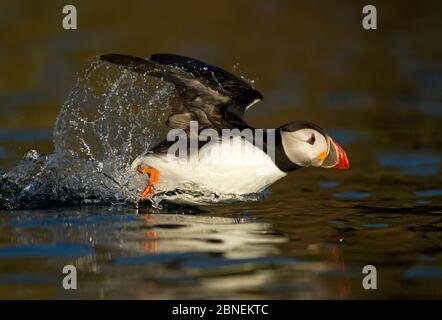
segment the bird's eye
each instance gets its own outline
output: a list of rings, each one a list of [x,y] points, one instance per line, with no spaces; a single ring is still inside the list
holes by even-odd
[[[312,145],[314,144],[316,139],[314,134],[313,132],[311,136],[307,141],[307,143],[311,144]]]

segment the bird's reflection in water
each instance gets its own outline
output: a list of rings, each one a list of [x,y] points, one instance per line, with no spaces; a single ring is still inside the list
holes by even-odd
[[[143,233],[141,237],[114,260],[114,265],[132,270],[136,273],[138,279],[142,278],[146,286],[137,290],[135,294],[139,298],[171,298],[185,295],[190,298],[206,297],[229,298],[256,298],[265,290],[276,295],[290,295],[295,298],[325,297],[332,291],[341,298],[348,298],[350,291],[349,280],[346,275],[342,251],[339,247],[320,244],[303,247],[310,253],[317,256],[327,257],[326,262],[302,257],[280,255],[290,237],[275,230],[272,224],[244,214],[222,216],[199,211],[187,211],[186,214],[160,211],[152,209],[139,209],[140,224],[137,229]],[[157,286],[163,286],[161,293],[156,291]],[[163,288],[168,288],[168,284],[172,285],[170,291]],[[128,232],[135,232],[129,228]]]
[[[134,242],[119,256],[114,259],[114,265],[120,268],[127,268],[137,274],[137,278],[142,276],[145,286],[132,293],[138,298],[146,299],[184,296],[197,298],[206,292],[208,296],[229,298],[234,292],[241,292],[246,285],[248,291],[255,291],[272,282],[275,274],[272,270],[278,266],[293,263],[294,259],[281,256],[278,246],[289,239],[284,235],[275,231],[270,223],[260,221],[245,214],[225,217],[200,211],[187,211],[186,214],[160,211],[152,209],[138,209],[141,224],[135,228],[142,232],[143,237],[138,239],[134,248]],[[173,284],[173,289],[157,292],[158,282],[167,287],[167,283]],[[125,231],[134,233],[133,225]],[[255,297],[252,293],[244,297]]]
[[[278,253],[278,249],[273,245],[287,241],[287,237],[280,233],[274,231],[272,225],[266,222],[260,222],[253,218],[241,216],[235,217],[223,217],[198,213],[194,214],[165,214],[154,212],[148,209],[140,209],[138,212],[144,221],[147,229],[144,233],[145,239],[141,247],[144,252],[154,254],[177,252],[193,252],[222,253],[224,258],[231,259],[238,259],[267,256]]]

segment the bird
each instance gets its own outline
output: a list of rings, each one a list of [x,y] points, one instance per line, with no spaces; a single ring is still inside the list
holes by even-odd
[[[263,95],[246,79],[235,75],[221,68],[193,58],[174,54],[160,53],[144,58],[123,54],[106,54],[98,57],[102,61],[121,66],[132,72],[157,78],[174,85],[178,97],[165,123],[170,129],[168,137],[133,161],[130,169],[149,176],[149,183],[139,197],[140,201],[148,200],[157,193],[179,190],[207,191],[217,195],[224,194],[243,195],[261,192],[277,181],[300,168],[309,167],[318,167],[340,169],[350,169],[350,164],[344,149],[327,134],[319,125],[306,121],[293,121],[274,129],[261,129],[250,126],[245,119],[245,111],[263,99]]]

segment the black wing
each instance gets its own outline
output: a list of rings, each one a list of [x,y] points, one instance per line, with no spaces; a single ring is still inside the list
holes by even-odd
[[[260,92],[256,90],[247,82],[222,69],[188,57],[169,54],[153,54],[149,60],[132,56],[116,54],[108,54],[100,57],[101,60],[124,66],[134,72],[150,75],[173,83],[177,88],[180,99],[179,103],[173,108],[172,113],[168,118],[167,125],[173,128],[187,129],[191,120],[197,120],[201,128],[214,128],[218,130],[225,128],[237,128],[248,127],[243,118],[244,112],[250,106],[263,98]]]

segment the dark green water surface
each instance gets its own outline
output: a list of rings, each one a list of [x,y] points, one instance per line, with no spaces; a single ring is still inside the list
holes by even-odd
[[[155,52],[180,53],[202,59],[252,79],[265,98],[247,114],[247,119],[256,127],[277,126],[293,120],[306,120],[319,124],[346,149],[352,168],[349,172],[320,169],[302,169],[271,186],[269,194],[262,201],[195,208],[166,207],[162,210],[118,205],[59,205],[29,210],[0,210],[0,298],[130,298],[138,299],[193,298],[295,299],[302,298],[442,298],[442,6],[436,2],[390,1],[378,5],[378,31],[365,31],[361,27],[363,1],[343,1],[338,4],[326,1],[223,1],[216,4],[205,1],[150,2],[126,1],[124,6],[114,1],[78,2],[79,30],[65,32],[61,26],[61,1],[19,1],[0,4],[0,167],[6,172],[14,168],[25,153],[32,149],[49,154],[53,152],[53,127],[60,108],[77,79],[76,73],[89,64],[88,59],[103,53],[118,52],[145,56]],[[78,290],[68,292],[62,288],[62,268],[68,264],[76,265],[78,273]],[[364,265],[375,265],[378,276],[378,290],[363,290]]]

